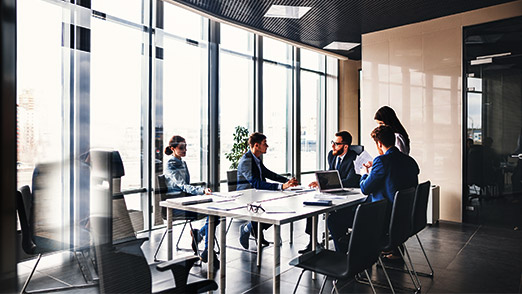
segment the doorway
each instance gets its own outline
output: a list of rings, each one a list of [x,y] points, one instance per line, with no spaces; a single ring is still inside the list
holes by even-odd
[[[522,55],[522,16],[509,19],[467,27],[463,29],[464,45],[464,114],[465,120],[464,179],[463,208],[464,222],[512,228],[518,230],[522,225]]]

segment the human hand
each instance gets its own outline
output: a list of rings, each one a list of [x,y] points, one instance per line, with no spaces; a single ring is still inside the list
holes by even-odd
[[[206,195],[210,195],[212,192],[210,188],[205,188],[204,191],[205,196]]]
[[[368,161],[367,163],[363,163],[363,165],[365,168],[365,173],[369,173],[370,168],[372,167],[373,163],[372,161]]]
[[[294,178],[291,179],[285,183],[283,184],[282,189],[284,190],[290,187],[298,186],[297,185],[297,180]]]
[[[315,182],[311,182],[308,186],[308,187],[313,188],[317,188],[318,186],[318,185],[317,181],[313,181]]]

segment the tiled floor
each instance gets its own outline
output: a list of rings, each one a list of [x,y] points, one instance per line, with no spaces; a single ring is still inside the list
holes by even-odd
[[[434,279],[420,277],[423,292],[438,293],[520,293],[522,289],[522,231],[481,226],[442,222],[427,228],[419,234],[435,272]],[[257,268],[255,254],[227,247],[227,265],[226,269],[227,293],[270,293],[272,289],[272,245],[264,249],[261,267]],[[83,282],[76,262],[69,252],[45,256],[40,263],[38,269],[27,290],[38,289]],[[289,243],[289,226],[285,225],[281,228],[283,243],[281,254],[281,293],[292,293],[301,270],[289,266],[289,260],[298,255],[297,251],[305,246],[308,240],[304,232],[304,220],[294,225],[294,244]],[[416,239],[410,239],[407,244],[416,269],[423,272],[429,271]],[[320,275],[316,280],[312,280],[309,271],[303,276],[297,293],[318,293],[323,279]],[[150,264],[163,230],[157,230],[143,235],[151,239],[143,244],[142,249]],[[371,288],[353,281],[340,281],[338,287],[341,293],[371,293]],[[157,291],[174,285],[170,273],[153,273],[153,290]],[[390,272],[393,283],[404,287],[412,287],[409,275],[398,272]],[[238,240],[238,228],[241,221],[234,221],[227,237],[228,245],[240,247]],[[34,261],[22,262],[18,267],[20,288],[22,286]],[[207,275],[207,264],[192,268],[190,280],[194,280]],[[96,287],[59,292],[82,293],[99,293]],[[382,271],[374,266],[372,273],[373,279],[385,282]],[[187,232],[181,242],[182,247],[189,248],[190,236]],[[158,257],[165,258],[167,247],[165,242]],[[328,282],[323,294],[331,292],[331,283]],[[272,239],[272,228],[266,232],[266,239]],[[191,254],[191,250],[180,250],[176,254]],[[390,292],[389,290],[377,288],[377,292]],[[251,241],[250,246],[255,249],[255,242]],[[178,231],[182,228],[178,226],[174,229]]]

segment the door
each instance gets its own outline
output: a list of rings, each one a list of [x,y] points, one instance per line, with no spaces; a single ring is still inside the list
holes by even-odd
[[[465,139],[466,145],[464,153],[464,185],[463,202],[465,222],[514,228],[519,228],[522,223],[522,153],[521,143],[522,131],[522,17],[464,28],[465,94]]]

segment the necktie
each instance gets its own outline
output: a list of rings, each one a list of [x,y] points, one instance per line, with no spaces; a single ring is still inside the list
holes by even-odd
[[[336,170],[339,170],[341,163],[341,157],[338,157],[336,168]]]

